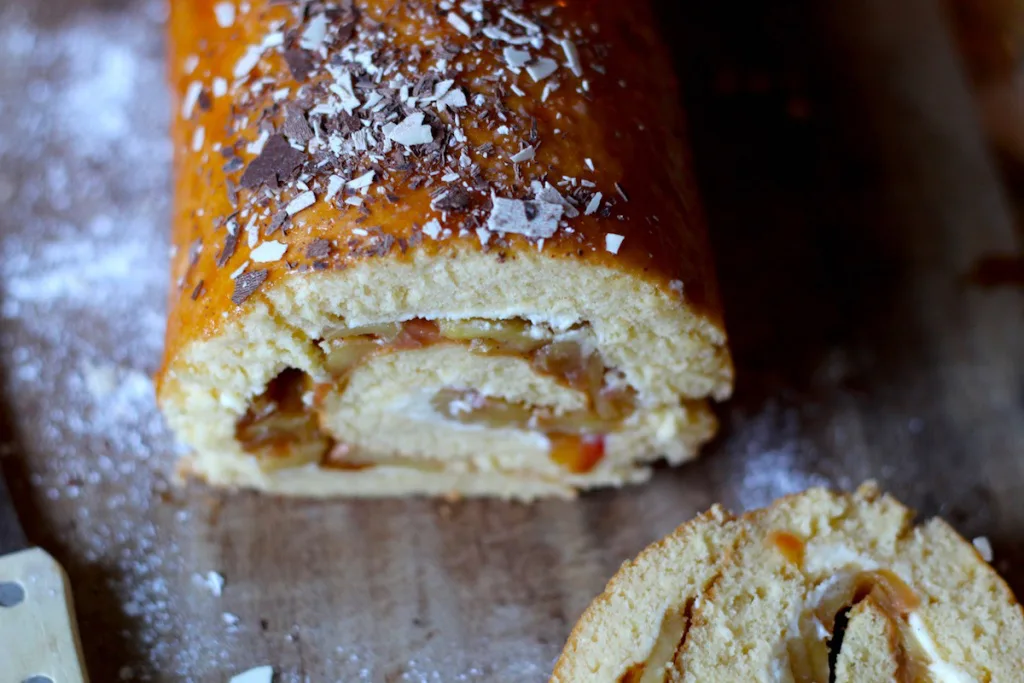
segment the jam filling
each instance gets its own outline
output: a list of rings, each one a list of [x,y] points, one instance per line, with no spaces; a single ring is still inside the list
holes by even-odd
[[[342,390],[352,371],[371,356],[447,343],[465,344],[474,353],[514,356],[527,359],[535,370],[587,395],[587,408],[558,415],[549,409],[482,396],[471,390],[444,389],[432,398],[432,405],[439,414],[462,423],[493,428],[533,429],[547,434],[551,443],[551,459],[569,472],[579,474],[591,471],[605,456],[605,435],[616,430],[636,408],[633,390],[605,387],[606,369],[597,353],[587,351],[576,341],[555,339],[522,320],[489,320],[431,321],[415,319],[403,322],[330,330],[324,335],[325,365],[335,382],[317,384],[300,370],[287,369],[271,381],[264,393],[252,401],[248,411],[236,424],[236,437],[245,451],[256,456],[265,471],[316,463],[329,469],[360,470],[373,465],[360,462],[350,446],[335,441],[321,430],[317,408],[331,391]],[[307,405],[303,397],[309,395],[312,405]]]
[[[873,571],[862,571],[843,581],[825,595],[819,604],[800,617],[800,636],[787,642],[790,667],[795,683],[828,683],[833,679],[834,667],[841,647],[850,608],[862,602],[871,603],[885,617],[888,627],[891,646],[897,657],[897,680],[901,683],[931,683],[926,660],[908,624],[908,616],[920,606],[920,600],[911,588],[891,570],[881,569]],[[820,627],[828,634],[828,641],[822,641],[817,634]],[[788,539],[783,545],[789,547]]]
[[[800,538],[790,532],[777,530],[768,533],[768,541],[792,564],[799,566],[803,563],[805,551],[805,544]]]
[[[312,385],[311,379],[300,370],[286,369],[270,382],[263,394],[253,399],[248,410],[236,424],[236,437],[246,451],[257,456],[263,469],[269,471],[299,466],[320,461],[333,445],[332,439],[321,431],[317,415],[304,405],[303,396]]]
[[[800,635],[786,642],[789,670],[795,683],[834,683],[836,664],[851,607],[865,601],[876,608],[886,619],[891,647],[897,662],[896,683],[934,683],[924,656],[908,624],[908,616],[920,606],[920,599],[906,583],[889,569],[859,572],[845,577],[813,608],[800,615]],[[681,610],[667,610],[657,639],[647,660],[633,664],[619,677],[618,683],[661,683],[682,678],[685,673],[679,667],[682,653],[686,645],[693,616],[694,602],[691,598]],[[768,534],[768,543],[774,547],[790,562],[799,566],[803,563],[804,542],[787,531],[775,531]],[[819,633],[822,628],[827,632],[828,640],[823,642]]]

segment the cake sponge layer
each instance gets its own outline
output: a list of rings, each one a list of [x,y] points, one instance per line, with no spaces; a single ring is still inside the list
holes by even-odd
[[[624,565],[578,621],[555,668],[552,682],[678,681],[856,683],[867,681],[928,681],[936,683],[973,683],[1020,680],[1024,659],[1024,614],[1008,587],[972,547],[939,519],[915,527],[912,512],[867,484],[851,496],[815,489],[780,500],[769,508],[734,517],[717,507],[646,549],[633,561]]]
[[[193,341],[167,375],[162,390],[163,407],[171,423],[195,449],[190,472],[217,484],[244,486],[289,493],[371,495],[443,492],[533,497],[541,491],[568,494],[580,487],[621,484],[644,479],[650,462],[663,456],[675,464],[692,457],[699,446],[713,435],[715,422],[704,401],[709,394],[725,396],[732,373],[721,332],[690,312],[673,293],[621,272],[523,254],[499,264],[485,254],[469,252],[444,260],[421,257],[350,268],[342,272],[284,279],[244,317],[209,338]],[[556,376],[539,371],[526,353],[480,353],[464,343],[430,344],[370,355],[339,382],[328,369],[325,338],[338,328],[360,328],[406,320],[524,320],[552,340],[566,339],[598,358],[605,368],[605,383],[630,392],[633,404],[625,417],[606,432],[580,434],[602,439],[600,459],[584,472],[553,460],[550,434],[527,423],[500,428],[456,420],[435,407],[438,392],[455,389],[563,416],[586,410],[591,397]],[[238,423],[275,377],[292,368],[308,378],[306,407],[315,412],[320,430],[334,442],[343,444],[359,468],[338,469],[323,463],[300,462],[298,467],[269,467],[239,442]],[[468,483],[476,476],[489,483]]]

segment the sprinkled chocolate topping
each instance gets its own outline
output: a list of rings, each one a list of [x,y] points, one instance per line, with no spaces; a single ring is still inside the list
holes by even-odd
[[[286,210],[281,210],[274,215],[266,231],[266,236],[269,236],[273,234],[279,229],[283,229],[286,224],[290,219],[290,217]],[[287,229],[282,231],[287,232]]]
[[[432,208],[443,211],[464,212],[470,207],[470,196],[468,191],[461,187],[457,186],[453,186],[444,190],[432,201]]]
[[[306,81],[313,68],[313,60],[312,55],[309,51],[301,49],[291,49],[283,51],[283,56],[292,75],[297,81]]]
[[[245,166],[244,161],[241,157],[231,156],[222,168],[225,173],[233,173],[241,169]]]
[[[237,232],[228,232],[225,237],[224,243],[222,248],[216,259],[216,265],[223,268],[229,261],[234,254],[237,248],[238,238]]]
[[[627,197],[613,178],[602,178],[590,159],[575,159],[578,177],[557,175],[556,167],[574,163],[546,152],[545,141],[561,134],[583,110],[557,109],[554,118],[538,116],[534,103],[571,90],[586,99],[590,79],[604,75],[608,51],[595,39],[600,27],[563,21],[563,11],[554,0],[497,3],[403,0],[381,17],[359,12],[352,0],[273,0],[273,4],[291,8],[290,16],[268,25],[267,33],[243,49],[228,74],[207,76],[190,85],[182,111],[194,120],[222,97],[229,97],[228,140],[212,147],[223,156],[224,184],[238,219],[229,228],[215,260],[220,267],[230,260],[244,231],[249,250],[269,259],[266,239],[282,230],[275,243],[287,247],[289,229],[300,229],[332,213],[358,237],[380,201],[399,205],[416,192],[429,192],[429,209],[409,235],[398,243],[404,251],[421,243],[425,232],[433,242],[476,234],[482,249],[508,246],[511,234],[533,242],[539,250],[555,234],[574,235],[573,221],[582,216],[607,219]],[[388,254],[399,236],[374,227],[366,240],[338,241],[344,257]],[[316,239],[307,245],[306,255],[322,269],[332,252],[331,242]],[[400,27],[406,22],[433,37],[419,43]],[[487,143],[472,143],[481,129],[488,131]],[[398,12],[404,19],[396,26],[388,18]],[[345,258],[332,261],[343,268]]]
[[[321,260],[327,258],[331,253],[331,244],[329,240],[320,238],[312,241],[307,247],[306,252],[307,259],[315,260]]]
[[[309,125],[302,111],[294,107],[287,107],[283,131],[286,137],[303,144],[309,142],[314,136],[314,131]]]
[[[267,270],[260,270],[243,273],[235,279],[235,286],[231,298],[233,303],[240,305],[246,301],[266,280],[269,274]]]
[[[257,188],[264,183],[274,188],[278,187],[281,180],[290,176],[292,172],[306,161],[306,155],[302,152],[293,148],[282,135],[273,135],[266,142],[258,157],[250,163],[242,176],[240,183],[242,187],[249,189]]]

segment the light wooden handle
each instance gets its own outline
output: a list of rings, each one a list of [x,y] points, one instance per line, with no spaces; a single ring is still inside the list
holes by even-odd
[[[55,683],[87,683],[67,576],[59,564],[46,551],[36,548],[0,557],[0,663],[0,683],[21,683],[35,676],[46,676]],[[17,601],[23,593],[23,599],[14,606],[4,607],[6,603]]]

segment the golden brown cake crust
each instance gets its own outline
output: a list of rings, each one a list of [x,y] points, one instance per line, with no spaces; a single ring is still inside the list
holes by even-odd
[[[174,92],[175,208],[173,219],[173,278],[162,381],[182,349],[192,341],[212,336],[286,278],[309,276],[319,269],[339,270],[366,259],[411,259],[416,252],[454,258],[462,249],[489,250],[496,268],[524,250],[635,273],[682,297],[688,308],[721,329],[721,313],[701,208],[695,193],[675,80],[646,3],[592,2],[569,3],[535,2],[492,4],[479,22],[456,5],[450,14],[436,11],[437,2],[360,0],[330,15],[335,43],[313,60],[318,66],[302,84],[294,78],[282,50],[298,50],[310,21],[295,19],[295,3],[252,0],[250,11],[217,15],[214,0],[177,0],[170,5],[170,76]],[[329,75],[320,67],[344,50],[372,45],[376,69],[397,60],[411,78],[424,71],[446,50],[454,89],[466,94],[467,106],[432,112],[435,139],[450,140],[443,163],[429,158],[437,149],[413,148],[405,162],[390,152],[375,162],[362,153],[317,167],[320,157],[296,150],[317,202],[268,236],[283,206],[302,193],[290,168],[278,194],[242,181],[258,154],[247,147],[260,136],[260,128],[281,130],[287,106],[301,109],[322,99],[316,94],[298,102],[299,85],[316,90]],[[542,242],[515,234],[488,233],[486,247],[476,229],[487,226],[490,197],[529,199],[532,182],[547,180],[567,196],[574,188],[577,215]],[[530,51],[556,60],[557,72],[536,82],[524,74],[512,81],[487,80],[487,75],[505,70],[506,49],[518,46],[480,35],[489,26],[519,37],[531,33],[534,22],[544,36],[542,49]],[[332,203],[323,198],[331,174],[350,181],[373,168],[377,176],[361,208],[343,203],[344,189]],[[466,212],[431,210],[439,186],[471,185]],[[259,232],[258,245],[272,239],[288,246],[280,260],[254,264],[245,228]],[[421,230],[434,218],[452,233],[445,239],[425,238]],[[535,159],[513,164],[509,158],[527,147],[535,147]],[[603,193],[594,214],[583,215],[595,192]],[[246,52],[261,43],[270,43],[253,63]],[[617,253],[608,250],[608,235],[623,237]],[[439,179],[451,172],[460,176],[453,184]],[[355,91],[364,103],[374,88]],[[511,128],[509,136],[494,133],[501,124]],[[258,204],[254,219],[239,216]],[[557,185],[564,177],[575,178],[575,185]],[[471,166],[458,166],[464,152]]]

